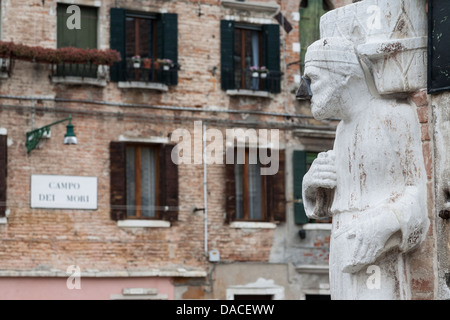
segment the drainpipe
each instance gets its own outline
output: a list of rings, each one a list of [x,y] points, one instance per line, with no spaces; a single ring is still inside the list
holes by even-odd
[[[206,134],[206,123],[203,123],[203,181],[204,213],[204,245],[205,255],[207,258],[208,254],[208,227],[207,225],[208,221],[207,194],[207,163],[206,142],[207,139]]]

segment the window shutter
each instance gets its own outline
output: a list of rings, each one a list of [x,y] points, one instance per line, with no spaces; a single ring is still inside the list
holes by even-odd
[[[71,29],[67,28],[67,21],[72,15],[72,13],[67,13],[67,9],[70,5],[58,3],[57,8],[57,48],[68,47],[74,47],[86,49],[93,49],[97,48],[97,27],[98,11],[96,7],[80,6],[81,29]]]
[[[221,83],[223,91],[230,90],[235,88],[234,77],[234,21],[222,20],[221,23]]]
[[[176,65],[175,70],[171,70],[171,72],[164,76],[163,75],[164,82],[170,85],[178,85],[178,15],[171,13],[161,14],[162,38],[158,39],[162,46],[160,50],[162,50],[162,56],[158,55],[158,58],[169,59],[173,61]]]
[[[226,212],[226,223],[230,223],[236,219],[236,193],[235,170],[235,164],[226,164],[225,183],[226,202],[225,206]]]
[[[303,178],[307,171],[307,153],[304,151],[294,151],[293,156],[293,171],[294,185],[294,208],[295,224],[305,224],[309,222],[308,218],[305,211],[302,196],[302,190]]]
[[[127,215],[126,204],[126,144],[122,142],[110,142],[110,185],[111,219],[116,221],[125,219]]]
[[[5,135],[0,135],[0,217],[5,217],[6,210],[6,206],[7,176],[7,136]]]
[[[301,46],[301,69],[304,73],[304,61],[307,49],[311,44],[320,39],[320,17],[330,9],[325,0],[310,0],[305,2],[307,4],[300,7],[300,13],[301,19],[299,23],[300,38]],[[323,9],[327,7],[327,10]]]
[[[266,82],[266,90],[272,93],[281,93],[281,79],[280,56],[280,29],[279,25],[275,24],[271,24],[269,25],[264,25],[263,29],[264,35],[263,47],[264,53],[264,65],[268,68],[270,73],[268,78]]]
[[[267,187],[268,209],[269,214],[271,214],[274,221],[285,222],[286,220],[286,198],[285,194],[286,190],[285,183],[285,154],[284,150],[279,150],[279,170],[275,175],[271,176],[267,176]]]
[[[122,59],[120,62],[116,62],[110,69],[110,73],[111,81],[116,82],[123,81],[125,80],[126,60],[126,47],[125,36],[126,14],[126,10],[118,8],[111,8],[110,15],[110,49],[117,50],[120,54]]]
[[[159,158],[159,165],[160,179],[159,183],[160,207],[169,207],[169,211],[162,210],[161,215],[162,219],[170,221],[174,221],[178,220],[179,206],[179,183],[178,166],[172,160],[171,155],[174,145],[163,145],[160,147]]]

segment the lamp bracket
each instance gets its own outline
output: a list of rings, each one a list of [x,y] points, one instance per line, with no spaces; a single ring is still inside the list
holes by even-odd
[[[50,128],[53,126],[61,123],[67,121],[71,122],[72,118],[71,116],[70,116],[66,118],[55,122],[40,128],[30,131],[26,133],[26,144],[27,152],[28,154],[37,147],[40,141],[43,137],[45,135],[49,135],[50,133]]]

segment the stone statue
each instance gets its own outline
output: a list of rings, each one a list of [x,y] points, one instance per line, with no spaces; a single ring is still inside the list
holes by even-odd
[[[425,238],[428,228],[426,175],[422,151],[420,129],[415,109],[404,100],[379,96],[373,82],[367,74],[367,67],[357,52],[355,44],[344,38],[322,38],[308,48],[305,63],[305,73],[299,93],[310,100],[314,117],[319,120],[334,118],[342,119],[337,129],[334,150],[319,154],[303,181],[303,197],[307,216],[316,219],[332,216],[332,228],[330,248],[330,286],[332,299],[409,299],[409,252],[417,247]]]

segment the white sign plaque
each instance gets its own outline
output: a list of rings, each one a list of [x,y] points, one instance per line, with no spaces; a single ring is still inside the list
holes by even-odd
[[[60,176],[58,175],[31,175],[31,208],[67,209],[96,210],[97,208],[97,177]]]

